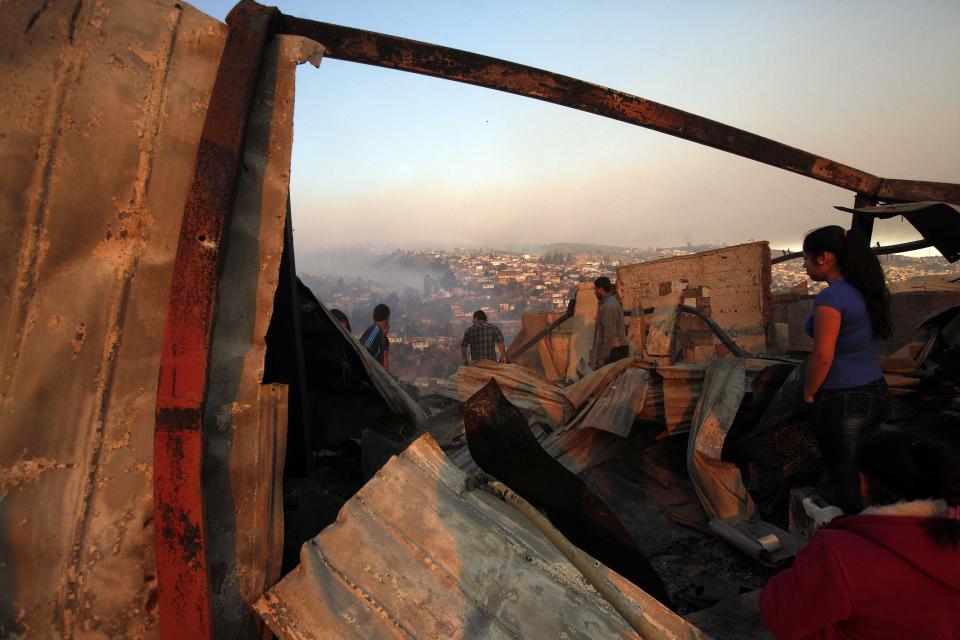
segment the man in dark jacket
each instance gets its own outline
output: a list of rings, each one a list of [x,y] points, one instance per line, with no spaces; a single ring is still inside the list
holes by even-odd
[[[373,316],[374,323],[363,332],[359,341],[367,350],[385,369],[389,370],[389,348],[390,310],[386,304],[380,303],[375,306]]]
[[[597,278],[594,282],[596,296],[600,302],[598,314],[595,345],[594,350],[594,369],[630,356],[622,308],[616,297],[612,292],[613,287],[610,279],[604,276]]]

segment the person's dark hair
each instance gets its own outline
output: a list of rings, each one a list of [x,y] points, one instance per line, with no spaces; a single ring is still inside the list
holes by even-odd
[[[608,293],[612,290],[613,286],[609,278],[605,276],[602,276],[597,278],[594,282],[594,286],[602,289]]]
[[[486,321],[487,317],[484,311],[482,310],[478,310],[473,313],[473,319],[475,320],[482,321]]]
[[[352,331],[349,320],[347,316],[344,312],[336,308],[332,308],[334,309],[330,309],[330,314],[334,316],[337,321],[344,325],[348,332]]]
[[[380,303],[375,306],[373,313],[373,321],[382,321],[388,319],[390,316],[390,309],[386,304]]]
[[[890,310],[890,295],[886,285],[882,267],[876,256],[871,250],[865,237],[858,230],[844,230],[841,226],[832,225],[815,229],[807,234],[803,242],[803,254],[818,256],[826,252],[832,253],[836,258],[845,279],[858,289],[864,298],[874,333],[885,339],[891,338],[893,331]]]
[[[858,465],[868,482],[870,498],[877,503],[882,504],[924,499],[943,499],[949,507],[957,507],[960,503],[960,454],[944,443],[919,435],[888,427],[881,427],[863,438],[858,447]],[[926,525],[927,533],[940,545],[957,547],[960,543],[960,520],[936,518]]]

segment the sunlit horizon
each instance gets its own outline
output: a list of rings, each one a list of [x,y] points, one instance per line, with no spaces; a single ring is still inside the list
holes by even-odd
[[[738,244],[754,238],[783,249],[799,247],[804,232],[825,224],[849,225],[849,216],[832,208],[852,205],[852,192],[663,134],[550,104],[458,83],[334,60],[324,60],[319,70],[304,65],[298,72],[292,172],[292,200],[298,252],[374,243],[401,248],[472,246],[507,248],[512,244],[584,243],[629,247]],[[681,4],[653,3],[411,3],[330,1],[324,3],[280,2],[285,13],[451,46],[541,68],[601,84],[735,126],[886,178],[960,182],[960,88],[950,80],[960,66],[960,4],[947,2],[903,3],[854,2]],[[908,224],[896,220],[877,223],[874,239],[886,245],[919,238]],[[195,5],[221,20],[233,2],[209,0]]]

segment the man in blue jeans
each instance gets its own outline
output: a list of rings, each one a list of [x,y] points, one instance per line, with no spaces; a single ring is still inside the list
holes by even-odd
[[[501,354],[500,362],[507,363],[506,349],[503,335],[498,326],[487,322],[487,317],[484,311],[478,310],[473,313],[473,323],[465,332],[461,344],[461,352],[464,365],[468,365],[472,362],[483,359],[497,362],[497,347]],[[469,347],[469,359],[467,353]]]

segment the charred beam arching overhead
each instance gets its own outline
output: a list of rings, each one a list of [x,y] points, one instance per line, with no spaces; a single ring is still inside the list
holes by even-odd
[[[279,28],[282,33],[307,37],[324,45],[326,57],[406,71],[475,85],[537,99],[618,120],[678,137],[819,180],[884,202],[930,200],[960,203],[960,184],[886,179],[743,130],[623,92],[551,72],[466,51],[337,25],[282,15]]]

